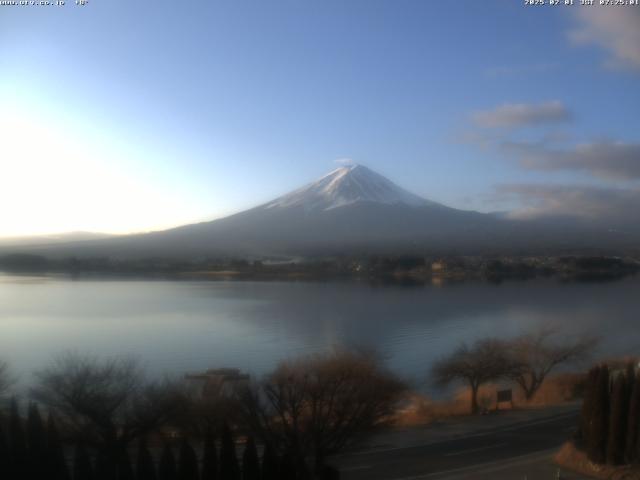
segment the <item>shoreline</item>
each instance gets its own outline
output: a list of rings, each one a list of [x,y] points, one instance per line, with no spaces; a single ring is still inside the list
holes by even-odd
[[[326,282],[342,281],[383,285],[425,285],[442,286],[470,282],[476,282],[497,284],[507,281],[516,281],[521,282],[539,279],[553,280],[564,283],[578,282],[582,283],[615,281],[636,276],[640,272],[640,268],[634,266],[629,268],[588,270],[570,269],[547,269],[528,272],[493,272],[482,269],[456,270],[449,272],[369,272],[347,271],[319,272],[312,269],[262,269],[258,270],[228,269],[192,269],[167,269],[105,268],[101,269],[47,268],[8,268],[0,264],[0,274],[20,276],[69,276],[75,278],[134,278],[144,280],[160,279],[165,280],[236,281],[287,282],[291,281]]]

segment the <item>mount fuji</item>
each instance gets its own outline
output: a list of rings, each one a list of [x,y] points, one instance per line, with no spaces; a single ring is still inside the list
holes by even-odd
[[[266,257],[271,256],[311,256],[349,254],[404,253],[453,254],[522,253],[583,248],[600,248],[630,240],[626,238],[612,238],[610,230],[586,227],[570,219],[550,221],[514,221],[500,216],[456,209],[425,199],[402,188],[383,176],[360,164],[338,168],[314,182],[259,206],[221,219],[156,232],[77,242],[21,247],[19,251],[55,257],[76,257],[147,258],[151,257],[176,258],[198,258],[220,256]],[[2,254],[19,249],[2,247]]]
[[[367,202],[388,205],[404,205],[414,207],[439,205],[434,202],[428,201],[403,189],[384,177],[361,165],[352,165],[339,168],[333,171],[316,181],[266,204],[262,208],[271,209],[297,207],[301,207],[306,211],[326,211],[358,203]]]

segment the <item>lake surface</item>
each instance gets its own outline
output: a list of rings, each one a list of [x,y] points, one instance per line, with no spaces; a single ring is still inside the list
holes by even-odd
[[[375,286],[359,283],[339,283],[218,281],[106,280],[0,275],[0,357],[9,361],[22,382],[27,383],[34,371],[47,365],[56,353],[72,350],[103,356],[135,355],[152,375],[173,374],[224,366],[237,367],[255,374],[265,373],[282,359],[329,349],[335,346],[363,346],[376,348],[388,357],[388,366],[420,385],[432,361],[456,347],[459,343],[487,335],[510,336],[544,325],[562,326],[566,333],[585,332],[604,335],[598,355],[640,353],[640,279],[633,278],[607,283],[562,283],[550,279],[497,284],[469,283],[441,286]]]

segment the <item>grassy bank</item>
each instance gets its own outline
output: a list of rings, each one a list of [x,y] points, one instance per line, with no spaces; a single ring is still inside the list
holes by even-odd
[[[527,401],[520,389],[513,389],[513,405],[506,403],[496,404],[497,391],[504,389],[505,385],[489,384],[481,387],[479,391],[479,402],[482,408],[490,411],[495,410],[497,405],[500,410],[531,408],[541,408],[565,404],[581,398],[583,381],[586,375],[578,373],[563,373],[549,377],[536,393],[533,399]],[[469,389],[464,388],[456,391],[454,395],[444,400],[434,400],[425,395],[413,392],[409,396],[404,406],[396,413],[393,424],[399,427],[426,425],[435,421],[447,418],[469,416],[470,412],[469,406],[471,393]]]
[[[632,466],[628,465],[620,466],[614,466],[598,464],[591,462],[587,457],[586,453],[581,450],[572,442],[566,442],[554,457],[554,462],[560,466],[569,470],[598,479],[609,480],[640,480],[640,466]]]

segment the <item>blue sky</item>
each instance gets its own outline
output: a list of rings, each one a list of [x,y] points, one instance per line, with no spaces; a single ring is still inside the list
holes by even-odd
[[[411,0],[296,0],[195,2],[92,0],[81,7],[68,0],[65,6],[0,6],[0,144],[2,236],[78,230],[124,232],[148,230],[219,217],[264,202],[336,168],[336,160],[348,158],[380,172],[415,193],[455,207],[482,211],[511,210],[527,214],[561,213],[563,207],[593,213],[594,192],[615,196],[619,206],[620,192],[635,199],[640,171],[640,7],[525,6],[522,1],[438,2]]]

